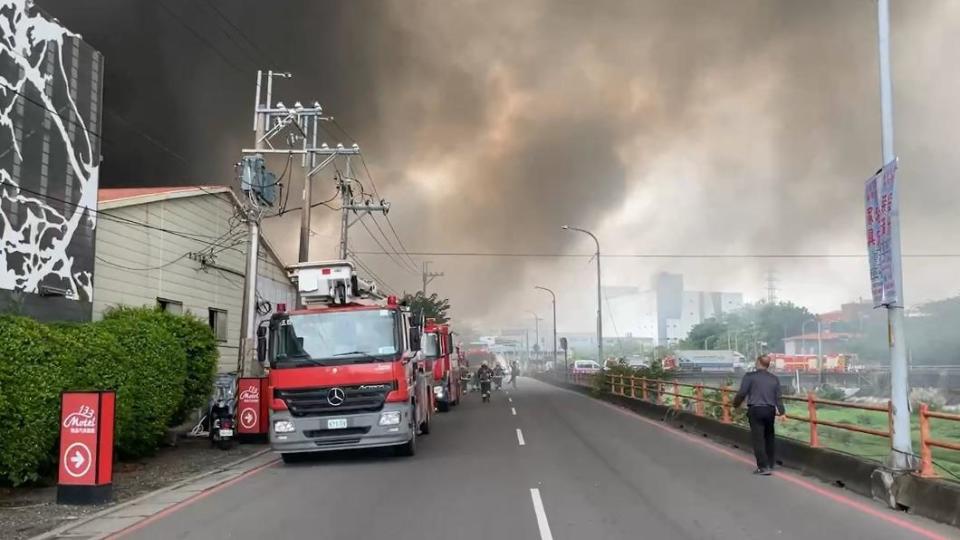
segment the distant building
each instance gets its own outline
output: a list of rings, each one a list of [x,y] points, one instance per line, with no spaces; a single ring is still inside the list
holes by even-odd
[[[97,279],[93,293],[93,318],[98,319],[112,306],[156,306],[172,313],[191,313],[208,322],[218,339],[220,354],[219,370],[223,372],[236,369],[239,352],[247,244],[247,227],[239,218],[240,202],[229,188],[222,186],[202,187],[128,188],[99,190],[99,219],[96,264]],[[261,237],[257,281],[258,319],[269,317],[279,303],[296,306],[296,289],[289,279],[282,263],[267,241]]]
[[[650,339],[657,344],[674,343],[684,338],[694,326],[704,321],[743,308],[743,293],[707,291],[684,291],[683,275],[678,274],[660,273],[653,277],[651,290],[642,290],[638,287],[604,287],[607,309],[604,316],[604,336],[627,335]]]

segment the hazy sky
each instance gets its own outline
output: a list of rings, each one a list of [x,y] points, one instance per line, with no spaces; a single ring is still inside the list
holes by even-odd
[[[40,3],[104,52],[107,60],[106,109],[103,185],[229,183],[240,145],[249,145],[254,69],[273,66],[296,75],[277,88],[285,102],[319,100],[361,144],[381,194],[393,201],[392,219],[410,251],[480,251],[588,254],[594,249],[588,237],[559,230],[565,222],[595,231],[608,254],[864,254],[862,182],[880,166],[875,2],[868,0],[749,1],[595,0],[320,2],[212,2],[259,47],[254,50],[205,2],[74,2],[50,0]],[[956,68],[956,37],[960,28],[960,4],[948,0],[892,1],[892,31],[897,153],[901,158],[903,252],[910,254],[958,253],[957,181],[960,77]],[[437,258],[432,266],[446,274],[430,286],[451,299],[455,315],[476,324],[513,325],[529,319],[528,308],[548,316],[548,296],[532,286],[551,286],[560,294],[560,328],[587,331],[594,327],[595,267],[585,258]],[[683,272],[689,288],[745,292],[748,300],[764,295],[766,271],[776,270],[781,297],[824,311],[869,293],[866,259],[604,259],[604,281],[611,285],[646,285],[656,271]],[[956,294],[960,259],[908,258],[904,266],[907,303]],[[321,207],[315,211],[313,255],[326,258],[336,252],[336,214]],[[363,259],[396,289],[416,290],[420,278],[379,255]],[[269,222],[265,230],[284,256],[293,262],[298,215]],[[356,250],[378,249],[361,228],[354,227],[352,244]],[[316,179],[318,198],[333,194],[330,174]],[[153,143],[130,132],[149,133]]]

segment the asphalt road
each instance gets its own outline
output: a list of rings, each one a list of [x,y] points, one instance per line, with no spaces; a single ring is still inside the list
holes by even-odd
[[[396,458],[384,451],[326,455],[305,464],[270,466],[232,485],[208,494],[120,535],[132,539],[276,539],[365,540],[388,537],[392,540],[457,539],[469,540],[732,539],[814,539],[867,538],[877,540],[960,538],[957,530],[888,510],[874,502],[785,471],[771,477],[753,477],[748,455],[720,447],[583,396],[528,379],[521,379],[519,390],[495,394],[492,403],[482,404],[475,394],[450,413],[440,414],[431,434],[422,438],[415,458]]]

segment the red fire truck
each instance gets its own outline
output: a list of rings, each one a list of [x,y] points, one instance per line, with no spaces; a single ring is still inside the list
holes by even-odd
[[[453,335],[448,324],[438,324],[434,319],[427,319],[425,325],[423,336],[423,350],[427,371],[433,374],[432,386],[435,400],[439,411],[444,412],[449,411],[450,407],[459,403],[462,395],[461,381],[461,365],[460,350],[453,345]]]
[[[381,298],[374,285],[358,279],[351,263],[347,261],[301,263],[289,268],[291,276],[297,283],[304,309],[277,313],[268,321],[268,331],[259,332],[258,352],[269,361],[270,444],[285,462],[295,461],[305,453],[332,450],[393,446],[399,455],[415,454],[418,434],[429,434],[433,410],[432,393],[426,380],[425,363],[420,348],[420,328],[413,323],[409,309],[399,305],[395,297]]]
[[[818,365],[817,355],[800,354],[792,355],[775,353],[770,355],[772,362],[772,367],[777,371],[793,373],[794,372],[815,372],[819,371],[821,367],[824,372],[845,372],[850,359],[848,355],[837,354],[833,355],[824,355],[823,359],[822,366]]]

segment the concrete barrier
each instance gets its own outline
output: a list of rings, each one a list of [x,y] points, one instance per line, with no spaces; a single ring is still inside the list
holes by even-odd
[[[922,478],[912,474],[891,475],[881,469],[878,463],[822,448],[814,448],[794,440],[777,438],[777,460],[779,464],[863,496],[875,498],[894,508],[954,526],[960,526],[960,484],[939,480]],[[691,412],[636,399],[606,393],[600,394],[591,388],[538,376],[541,381],[608,402],[691,433],[705,436],[719,443],[739,448],[752,454],[749,430],[736,424],[725,424],[712,418],[698,416]],[[886,482],[881,482],[880,477],[886,477]]]

